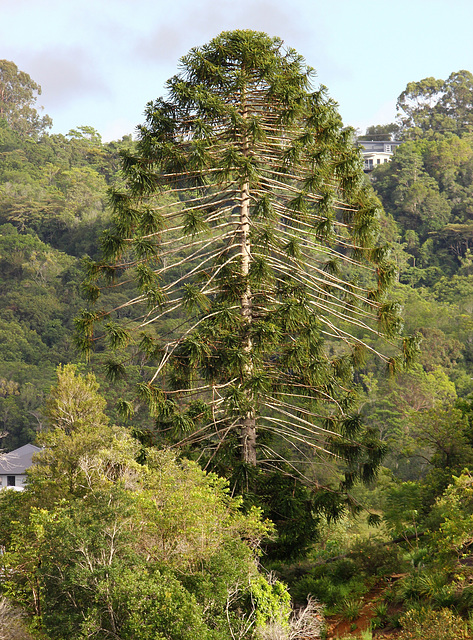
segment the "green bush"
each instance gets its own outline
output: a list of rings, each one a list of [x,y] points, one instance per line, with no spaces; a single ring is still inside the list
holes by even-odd
[[[417,568],[422,567],[425,563],[429,561],[430,550],[424,547],[419,548],[412,549],[407,555],[406,553],[405,559],[413,566]]]
[[[439,609],[456,606],[460,603],[461,595],[455,583],[449,583],[447,574],[443,571],[431,572],[426,571],[413,573],[400,580],[395,586],[395,600],[398,602],[411,602],[428,601],[432,608]]]
[[[393,591],[393,600],[398,603],[417,601],[421,599],[424,593],[419,573],[415,572],[415,573],[410,574],[398,581],[395,585]]]
[[[350,580],[353,576],[357,574],[358,570],[357,566],[354,560],[346,558],[333,563],[327,567],[327,573],[332,577],[335,582],[340,583]]]
[[[397,545],[385,545],[368,542],[360,542],[355,548],[356,552],[355,561],[358,569],[371,576],[382,576],[397,573],[402,569],[404,562],[402,552]]]
[[[307,575],[289,588],[294,601],[301,603],[306,601],[308,596],[311,596],[331,609],[335,607],[345,600],[350,599],[359,599],[366,591],[366,587],[363,580],[358,577],[354,577],[349,580],[337,584],[329,575],[319,578],[315,578],[311,575]]]
[[[337,612],[346,620],[352,622],[358,619],[362,610],[364,604],[362,598],[352,596],[350,597],[344,598],[342,602],[337,606]]]
[[[385,627],[388,623],[388,609],[389,611],[388,603],[384,601],[380,601],[375,603],[373,607],[373,612],[374,616],[371,621],[371,626],[373,629]]]
[[[420,581],[423,596],[429,599],[433,608],[437,609],[448,608],[456,605],[458,601],[457,588],[455,583],[448,583],[448,577],[444,572],[421,575]]]
[[[398,637],[401,640],[465,640],[472,637],[468,634],[466,622],[460,617],[448,609],[443,609],[436,611],[423,608],[411,609],[401,616],[400,621],[403,629]]]

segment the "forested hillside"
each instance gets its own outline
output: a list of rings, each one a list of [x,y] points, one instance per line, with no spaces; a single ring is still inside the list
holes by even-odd
[[[398,98],[398,121],[370,127],[360,139],[401,140],[391,161],[364,175],[354,132],[343,128],[336,106],[323,90],[312,90],[310,72],[295,51],[282,52],[280,41],[252,32],[229,32],[187,56],[167,87],[170,98],[151,101],[137,136],[103,144],[99,132],[83,125],[63,135],[48,133],[52,121],[36,105],[41,88],[12,62],[0,61],[0,441],[5,453],[31,441],[43,447],[25,492],[0,492],[0,597],[0,638],[9,624],[18,638],[221,639],[233,638],[290,639],[385,636],[425,640],[473,637],[472,503],[473,430],[473,74],[455,71],[445,80],[428,78],[410,83]],[[291,617],[290,601],[305,608]]]
[[[85,126],[64,135],[48,135],[44,129],[26,134],[24,130],[27,119],[19,97],[11,90],[13,102],[7,105],[9,116],[0,121],[0,195],[1,348],[0,366],[1,388],[1,429],[4,434],[3,445],[7,451],[33,439],[43,423],[40,409],[55,378],[54,372],[57,364],[77,361],[77,352],[73,345],[73,321],[83,305],[80,288],[83,277],[82,258],[98,254],[101,234],[109,218],[107,189],[117,178],[120,163],[119,150],[132,145],[131,137],[115,143],[102,144],[99,133]],[[14,80],[29,96],[30,103],[35,98],[29,81],[20,75]],[[3,61],[2,72],[4,83],[11,64]]]

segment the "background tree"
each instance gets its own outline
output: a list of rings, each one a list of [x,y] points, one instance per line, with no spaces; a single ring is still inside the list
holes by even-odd
[[[124,429],[109,425],[109,420],[105,413],[106,401],[98,392],[98,384],[94,375],[90,373],[84,376],[78,374],[76,365],[58,366],[57,373],[58,383],[51,391],[46,403],[45,416],[48,427],[43,433],[39,434],[37,440],[42,449],[37,456],[35,465],[31,472],[31,481],[37,492],[41,492],[44,500],[49,502],[55,497],[70,495],[82,495],[89,488],[91,471],[86,462],[95,455],[98,450],[106,451],[112,448],[116,453],[120,448],[123,456],[127,453],[129,460],[138,455],[138,445]],[[129,471],[112,456],[108,461],[109,471],[113,475],[125,477]]]
[[[367,128],[364,135],[358,136],[360,140],[392,139],[401,140],[438,139],[445,135],[454,134],[461,137],[472,132],[473,122],[473,74],[465,69],[453,73],[445,80],[428,77],[418,81],[409,82],[403,92],[398,96],[396,106],[397,111],[396,122],[380,125],[372,125]]]
[[[425,78],[417,82],[410,82],[398,98],[396,107],[399,113],[398,117],[402,130],[402,139],[413,139],[426,135],[453,133],[461,134],[470,132],[473,125],[473,76],[471,72],[463,70],[450,74],[446,81],[431,77]]]
[[[451,211],[448,201],[440,192],[439,187],[435,180],[425,172],[421,153],[412,144],[408,143],[398,149],[387,170],[378,172],[374,178],[375,186],[387,209],[401,225],[404,229],[415,230],[425,242],[428,233],[443,228],[448,221]]]
[[[90,264],[88,288],[91,300],[99,298],[103,275],[119,286],[133,278],[139,289],[136,295],[111,311],[86,311],[78,321],[83,349],[90,350],[101,337],[94,325],[100,322],[109,347],[121,350],[130,345],[149,356],[149,378],[138,387],[141,398],[147,399],[163,435],[171,432],[181,445],[206,441],[204,456],[210,457],[237,438],[242,461],[251,467],[257,464],[256,433],[261,435],[260,461],[272,466],[301,456],[314,461],[331,449],[352,462],[349,474],[353,479],[362,468],[368,476],[379,456],[373,432],[362,447],[363,429],[353,413],[352,371],[362,356],[364,334],[377,331],[396,332],[395,306],[385,298],[384,289],[394,272],[383,248],[377,247],[379,204],[364,183],[359,154],[324,88],[313,92],[309,83],[313,72],[293,49],[284,49],[281,40],[251,31],[226,32],[182,59],[180,72],[167,83],[169,99],[147,104],[146,123],[139,128],[138,153],[124,155],[125,189],[114,194],[115,221],[103,244],[105,261]],[[108,372],[113,378],[126,372],[127,358],[116,357],[108,362]],[[180,318],[166,334],[160,330],[163,317]]]
[[[47,115],[40,117],[35,105],[37,98],[41,93],[41,88],[26,72],[20,71],[12,61],[0,60],[0,119],[5,119],[14,130],[21,134],[35,138],[40,136],[44,131],[52,126],[52,119]]]
[[[80,288],[84,275],[80,260],[84,254],[99,256],[99,238],[109,218],[107,189],[118,179],[119,149],[133,147],[131,136],[109,144],[102,144],[98,133],[91,127],[79,127],[68,134],[42,135],[38,139],[21,134],[5,119],[0,119],[0,334],[0,377],[19,384],[19,394],[0,399],[0,428],[5,427],[8,433],[1,446],[10,450],[34,440],[36,429],[41,428],[41,405],[50,388],[58,364],[76,361],[78,356],[72,340],[73,320],[83,305]],[[114,405],[113,394],[119,394],[115,387],[108,400]],[[110,414],[117,420],[116,412]]]
[[[400,130],[400,126],[396,123],[391,123],[384,125],[373,125],[366,128],[365,134],[357,137],[358,140],[381,140],[383,141],[397,139]]]
[[[414,285],[416,276],[418,284],[432,284],[444,273],[467,272],[469,261],[467,256],[472,244],[471,210],[473,201],[472,180],[473,147],[471,135],[466,133],[462,135],[437,133],[434,139],[428,136],[414,141],[408,141],[398,147],[390,163],[386,163],[375,169],[370,176],[373,185],[381,199],[387,213],[393,216],[406,243],[405,248],[412,258],[409,262],[410,270],[405,274]],[[439,267],[436,273],[425,271],[432,267]],[[415,269],[423,269],[423,274]]]

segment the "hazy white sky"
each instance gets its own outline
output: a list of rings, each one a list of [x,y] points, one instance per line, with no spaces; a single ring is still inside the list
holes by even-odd
[[[202,45],[222,31],[239,28],[259,30],[281,38],[305,57],[307,64],[317,69],[317,82],[328,87],[329,93],[338,103],[345,124],[364,129],[367,125],[385,123],[394,120],[396,99],[409,81],[416,81],[428,76],[446,79],[451,72],[463,69],[473,71],[473,0],[194,0],[23,0],[0,0],[0,59],[12,60],[42,86],[43,92],[38,102],[53,119],[53,132],[64,133],[80,125],[92,125],[107,141],[132,132],[143,119],[143,111],[147,102],[163,94],[165,81],[176,72],[179,58],[194,46]]]

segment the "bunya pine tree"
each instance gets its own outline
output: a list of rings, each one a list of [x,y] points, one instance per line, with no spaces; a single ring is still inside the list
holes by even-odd
[[[80,346],[88,353],[103,339],[114,353],[106,364],[111,379],[126,373],[127,364],[139,354],[147,359],[137,397],[147,401],[162,433],[171,433],[179,445],[197,443],[209,460],[230,442],[247,468],[262,464],[276,469],[282,460],[293,465],[330,456],[350,461],[347,478],[370,474],[381,453],[374,434],[364,431],[354,405],[353,372],[370,347],[366,337],[386,333],[393,337],[400,329],[395,306],[383,292],[395,273],[378,238],[379,203],[363,179],[360,156],[325,88],[312,89],[313,71],[293,49],[285,48],[281,40],[253,31],[224,32],[206,45],[192,50],[181,60],[179,72],[167,82],[168,95],[146,105],[146,122],[138,128],[137,151],[123,157],[123,188],[113,193],[114,221],[103,241],[104,260],[89,264],[88,294],[95,303],[106,286],[123,287],[124,295],[113,309],[88,308],[77,321]],[[382,356],[391,367],[398,361],[391,355]],[[133,410],[132,402],[123,403],[125,410]],[[404,355],[409,354],[409,344],[404,342]]]

